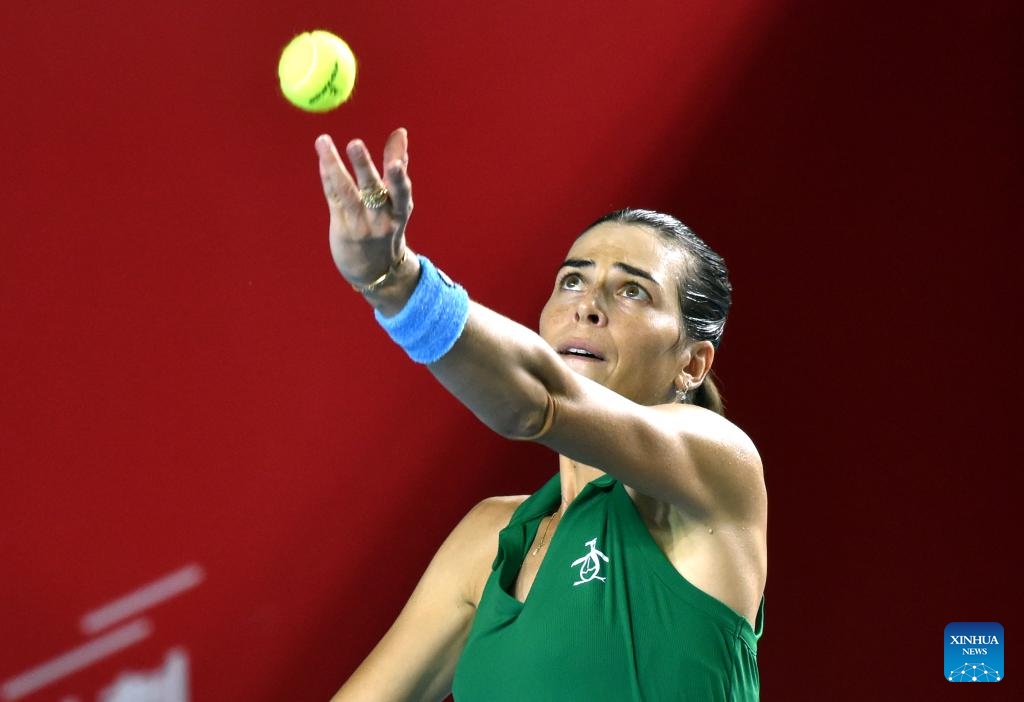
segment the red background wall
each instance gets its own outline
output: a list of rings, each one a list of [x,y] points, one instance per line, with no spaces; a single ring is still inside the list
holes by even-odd
[[[1019,582],[1009,574],[1020,557],[1017,485],[1020,187],[1020,11],[1014,2],[933,3],[686,1],[487,4],[460,0],[427,3],[39,2],[0,8],[4,96],[0,138],[0,375],[0,684],[95,639],[79,622],[83,614],[183,567],[202,574],[201,583],[144,612],[150,633],[139,643],[22,697],[28,700],[91,700],[123,670],[153,670],[173,648],[187,651],[194,700],[326,700],[387,628],[443,536],[470,506],[486,495],[530,492],[556,469],[552,454],[493,437],[390,344],[332,267],[312,143],[318,133],[365,138],[377,152],[392,127],[409,127],[417,207],[409,237],[484,303],[533,325],[558,263],[576,233],[600,213],[629,204],[676,212],[727,257],[736,289],[734,312],[716,364],[734,420],[751,434],[763,453],[771,506],[766,628],[760,658],[765,700],[960,699],[966,693],[940,678],[942,629],[951,621],[999,621],[1009,638],[1005,681],[970,693],[973,700],[1018,697]],[[327,27],[347,38],[361,63],[352,101],[327,116],[301,114],[278,96],[276,55],[294,32]]]

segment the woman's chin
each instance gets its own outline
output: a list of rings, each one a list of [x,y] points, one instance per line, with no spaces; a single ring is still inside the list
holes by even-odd
[[[561,357],[567,366],[579,374],[595,380],[600,373],[605,363],[604,361],[580,356],[562,355]]]

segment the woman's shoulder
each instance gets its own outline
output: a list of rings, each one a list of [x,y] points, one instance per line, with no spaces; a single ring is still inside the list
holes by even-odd
[[[466,601],[475,606],[479,601],[497,551],[499,533],[508,523],[515,511],[529,496],[523,495],[485,498],[470,509],[451,533],[439,552],[447,567],[464,578]]]
[[[514,496],[498,496],[485,498],[472,507],[462,520],[457,530],[465,532],[464,537],[472,539],[483,537],[488,538],[495,535],[509,523],[512,516],[519,507],[529,496],[524,494]]]
[[[731,454],[751,467],[760,470],[762,466],[759,453],[752,439],[742,428],[726,417],[710,410],[694,405],[672,404],[658,406],[658,409],[673,417],[682,433],[692,438],[698,438],[719,456]]]
[[[457,551],[462,559],[478,560],[472,557],[482,551],[489,552],[488,564],[493,557],[497,543],[497,535],[508,523],[515,511],[529,496],[524,495],[516,496],[492,497],[484,499],[474,505],[453,530],[444,544],[448,549]]]

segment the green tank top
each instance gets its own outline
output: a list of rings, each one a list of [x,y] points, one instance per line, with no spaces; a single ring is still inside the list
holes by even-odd
[[[522,561],[543,517],[554,512],[560,502],[560,483],[557,475],[519,507],[499,536],[498,552],[453,679],[453,695],[456,702],[637,701],[751,701],[760,698],[756,651],[763,624],[763,599],[753,629],[743,616],[689,583],[678,573],[655,543],[624,487],[611,476],[602,476],[585,487],[562,516],[525,603],[520,603],[512,594]]]

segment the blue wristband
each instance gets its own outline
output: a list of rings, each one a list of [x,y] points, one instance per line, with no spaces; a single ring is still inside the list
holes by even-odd
[[[436,268],[428,258],[419,254],[421,269],[419,281],[413,293],[403,308],[394,317],[385,317],[378,311],[374,312],[376,319],[398,345],[416,362],[429,364],[438,360],[450,350],[463,332],[469,312],[469,297],[464,288],[457,284]]]

